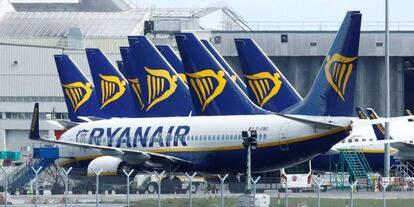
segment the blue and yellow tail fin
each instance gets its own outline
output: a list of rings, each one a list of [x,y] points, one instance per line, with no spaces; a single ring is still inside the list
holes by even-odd
[[[357,114],[359,119],[367,119],[367,117],[363,111],[362,111],[360,107],[355,107]]]
[[[68,109],[69,119],[73,122],[84,122],[77,117],[82,116],[86,117],[90,116],[102,118],[109,118],[100,109],[100,104],[97,98],[94,86],[90,80],[87,77],[79,68],[71,58],[67,55],[63,54],[64,55],[55,55],[54,57],[58,72],[66,104]]]
[[[142,98],[144,102],[144,109],[146,116],[157,117],[184,116],[188,116],[192,114],[193,108],[191,97],[188,87],[168,62],[146,36],[130,36],[128,39],[130,45],[129,52],[133,59],[131,68],[127,68],[129,77],[135,79],[140,85]]]
[[[100,109],[104,112],[112,117],[139,117],[143,116],[138,112],[138,105],[134,99],[130,88],[128,82],[120,72],[116,68],[109,59],[100,49],[94,48],[87,48],[86,52],[90,68],[93,80],[95,84],[98,99],[100,102]]]
[[[170,64],[184,82],[187,84],[187,81],[182,62],[180,57],[174,51],[171,46],[167,45],[156,45],[156,47],[158,50],[163,56]]]
[[[134,57],[133,57],[129,47],[120,47],[120,53],[124,64],[125,76],[125,77],[128,81],[131,89],[132,89],[133,95],[135,99],[138,104],[140,113],[144,114],[144,116],[146,116],[145,111],[145,101],[143,95],[144,92],[148,90],[146,85],[143,85],[134,74],[136,74],[133,72],[137,70],[137,68]]]
[[[360,36],[361,14],[359,11],[349,11],[346,15],[339,30],[328,54],[325,59],[313,85],[308,94],[304,100],[282,112],[283,113],[324,116],[351,116],[353,111],[354,96],[357,70],[357,62]]]
[[[121,72],[121,73],[125,78],[126,76],[126,75],[124,63],[122,60],[118,60],[116,61],[119,72]]]
[[[374,131],[377,138],[377,140],[385,140],[385,128],[383,124],[381,123],[377,123],[379,124],[373,124],[372,126]],[[375,111],[371,108],[366,108],[367,112],[370,119],[378,119],[378,116]]]
[[[263,114],[270,113],[254,105],[235,82],[231,78],[230,76],[197,37],[192,33],[178,33],[176,36],[177,45],[181,56],[186,73],[195,111],[199,115],[235,115],[258,114]]]
[[[248,94],[246,86],[243,81],[237,74],[233,69],[227,62],[219,53],[209,41],[205,40],[200,40],[207,49],[220,64],[225,71],[229,74],[232,80],[236,82],[236,83],[245,94]]]
[[[259,106],[267,110],[275,112],[280,112],[291,106],[300,102],[302,98],[278,69],[256,43],[255,41],[249,38],[244,38],[242,39],[235,39],[235,42],[242,70],[243,70],[245,82],[246,82],[250,99]]]

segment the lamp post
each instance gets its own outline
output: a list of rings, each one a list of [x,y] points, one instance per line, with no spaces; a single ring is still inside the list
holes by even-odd
[[[255,130],[250,130],[248,131],[242,131],[243,145],[247,151],[247,170],[246,189],[246,193],[251,193],[251,184],[250,180],[251,176],[251,150],[257,148],[257,131]]]

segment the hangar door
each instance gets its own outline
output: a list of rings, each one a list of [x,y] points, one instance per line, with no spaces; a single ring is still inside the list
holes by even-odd
[[[34,143],[36,145],[34,146],[39,146],[39,142],[35,142],[31,140],[28,139],[29,130],[6,130],[6,150],[9,151],[20,151],[21,147],[29,146],[32,148]],[[41,136],[44,136],[48,134],[48,131],[44,130],[41,130],[40,133]]]

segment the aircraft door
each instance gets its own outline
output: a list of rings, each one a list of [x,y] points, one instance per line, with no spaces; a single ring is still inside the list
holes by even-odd
[[[280,147],[282,151],[286,151],[289,150],[288,141],[288,131],[289,125],[288,123],[284,123],[281,125],[280,132],[280,140],[279,138]]]

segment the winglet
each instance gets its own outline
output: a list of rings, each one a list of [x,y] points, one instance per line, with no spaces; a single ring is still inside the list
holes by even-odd
[[[40,139],[39,128],[39,104],[37,103],[35,103],[34,108],[32,119],[30,130],[29,139],[36,140]]]

